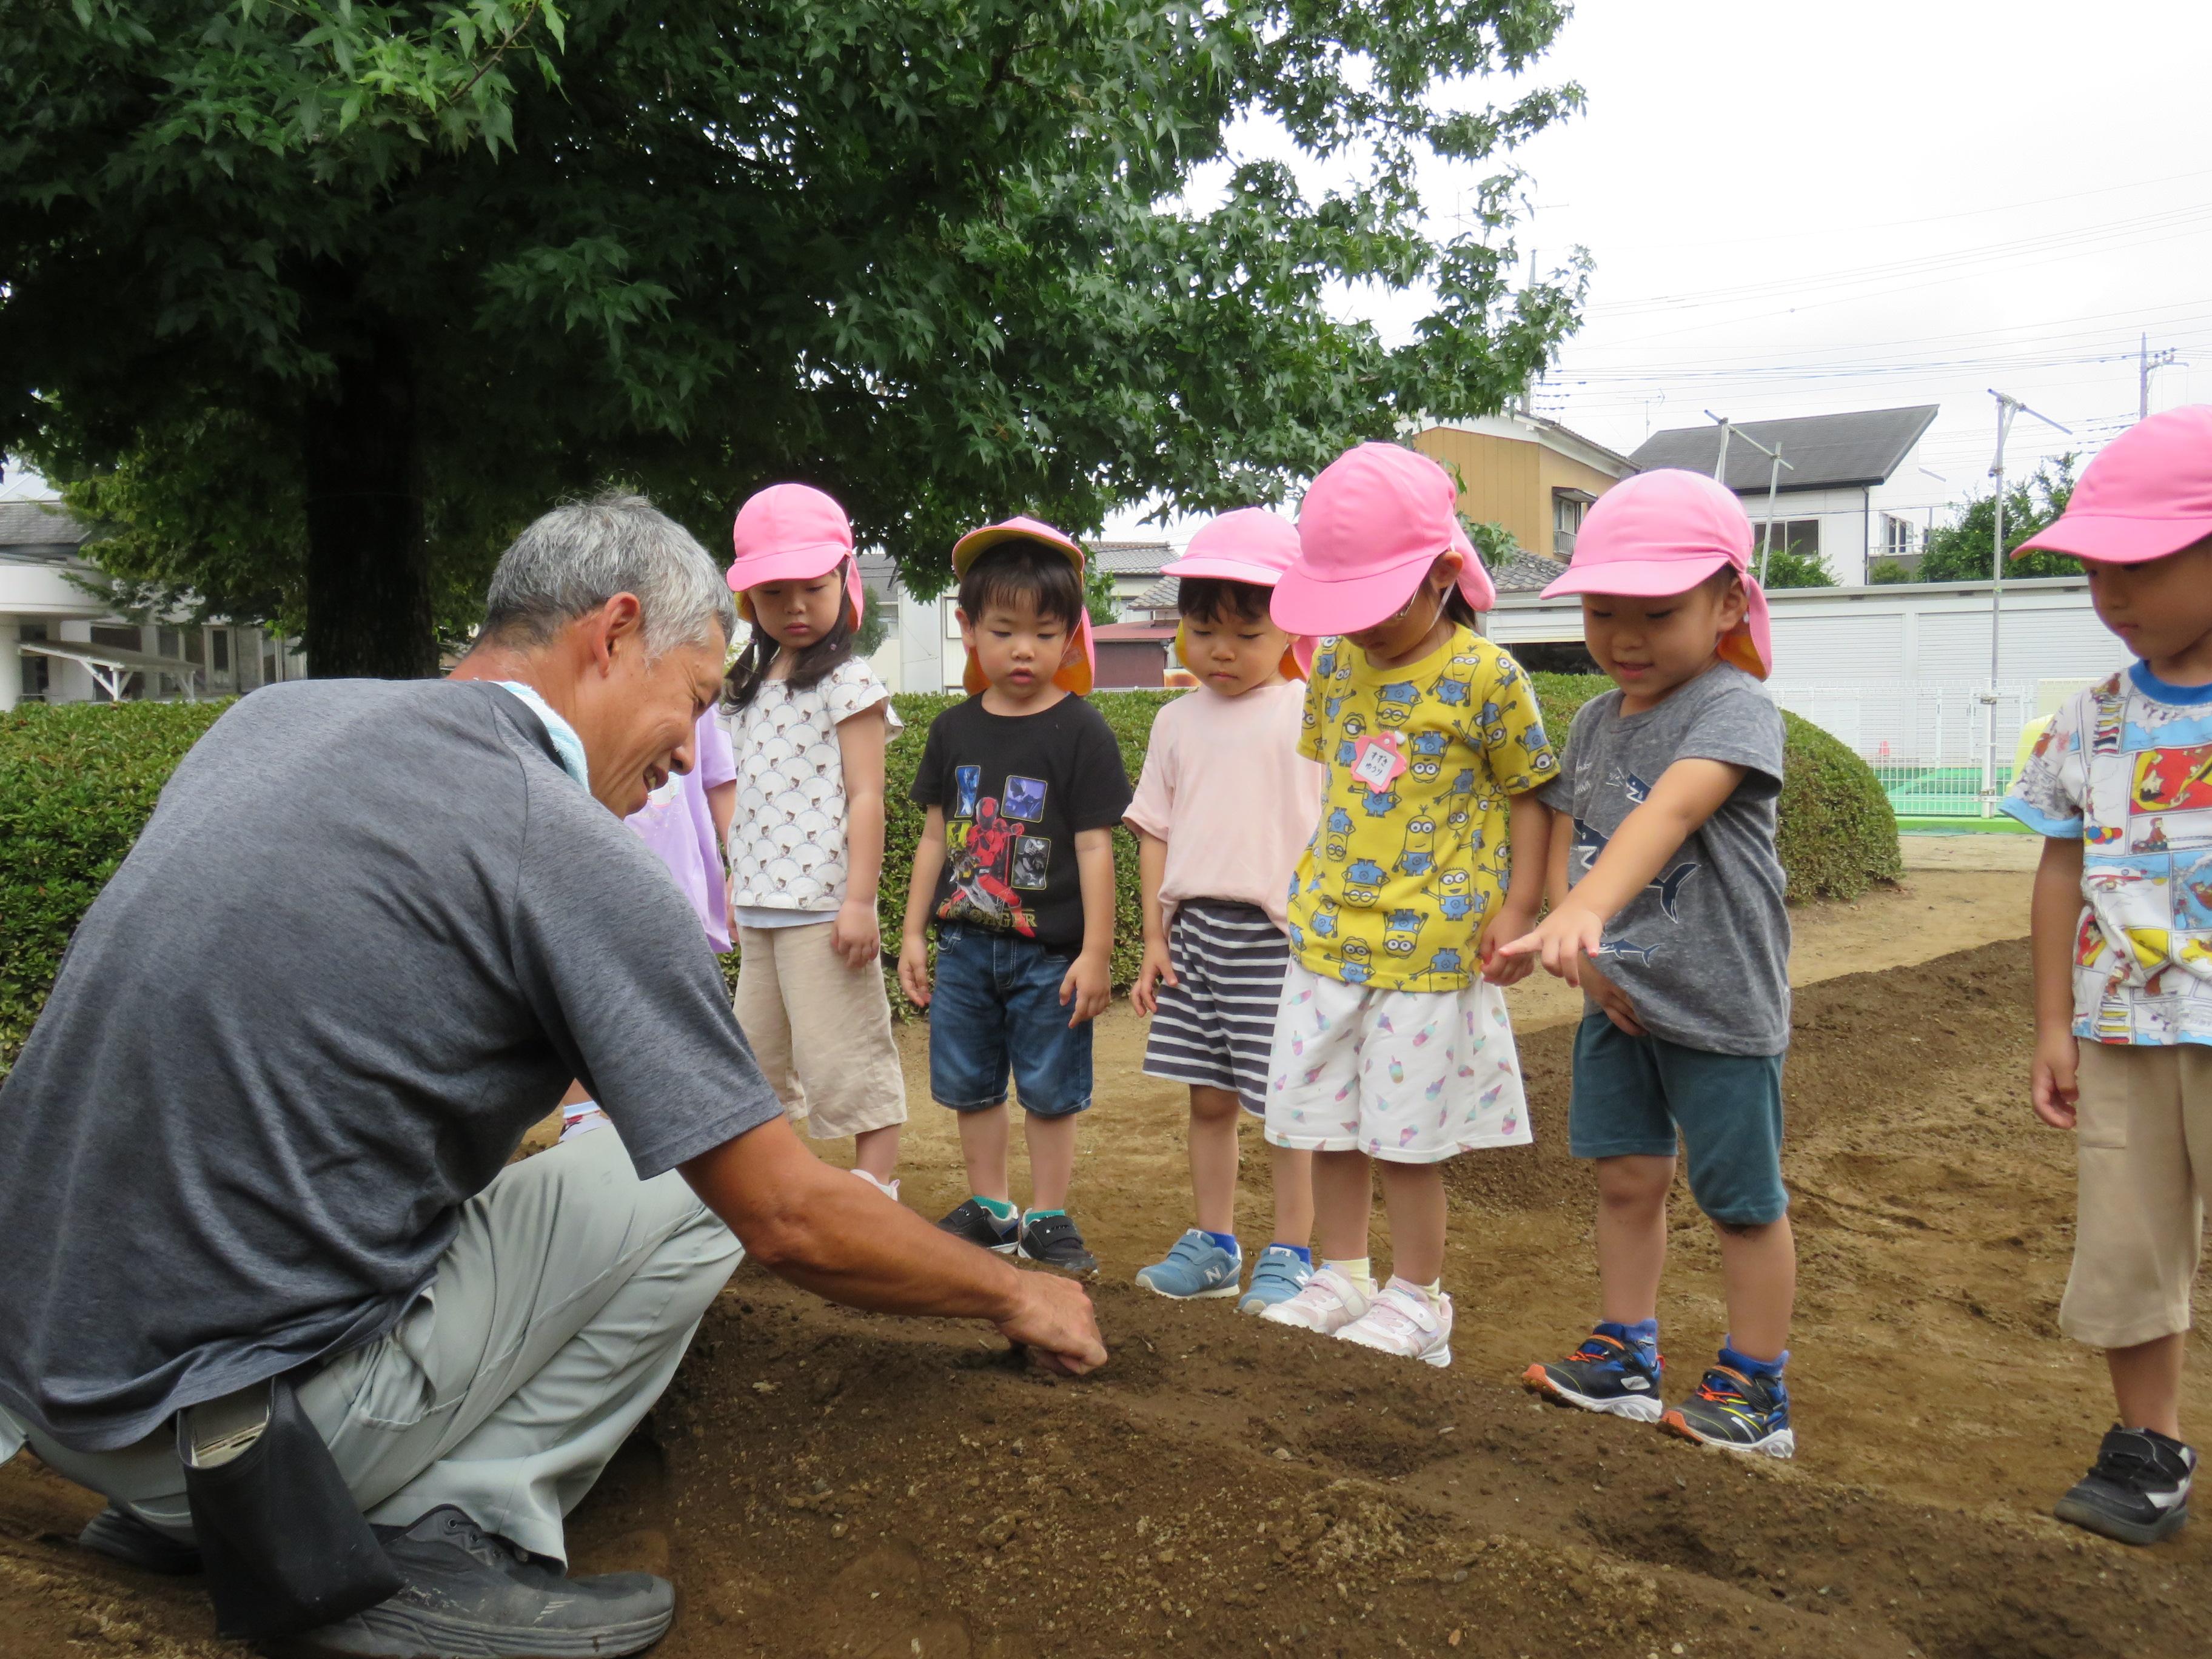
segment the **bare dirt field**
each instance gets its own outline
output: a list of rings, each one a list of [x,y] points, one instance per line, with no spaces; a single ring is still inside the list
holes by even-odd
[[[746,1269],[717,1304],[675,1386],[574,1520],[577,1566],[671,1571],[685,1601],[664,1654],[1034,1659],[1036,1655],[1232,1654],[2049,1656],[2203,1653],[2212,1551],[2201,1532],[2147,1553],[2106,1545],[2045,1519],[2050,1501],[2084,1468],[2107,1418],[2100,1364],[2054,1329],[2070,1242],[2070,1147],[2027,1114],[2020,1083],[2029,1041],[2022,872],[1917,867],[1905,890],[1799,913],[1797,1027],[1786,1081],[1802,1301],[1792,1371],[1802,1452],[1793,1465],[1758,1464],[1533,1401],[1513,1382],[1528,1361],[1571,1346],[1590,1317],[1589,1179],[1564,1152],[1571,1004],[1515,994],[1539,1144],[1452,1165],[1455,1364],[1440,1374],[1237,1316],[1226,1304],[1172,1305],[1126,1283],[1187,1224],[1179,1091],[1140,1076],[1141,1025],[1119,1011],[1099,1028],[1098,1106],[1085,1121],[1074,1209],[1108,1269],[1097,1298],[1113,1363],[1079,1383],[1030,1374],[977,1331],[834,1310]],[[67,1542],[98,1502],[24,1457],[0,1474],[0,1650],[13,1659],[208,1659],[226,1652],[195,1589],[90,1560]],[[1715,1251],[1683,1198],[1662,1312],[1674,1388],[1686,1388],[1723,1328]],[[927,1104],[921,1042],[910,1041],[907,1201],[934,1215],[961,1195],[948,1115]],[[1264,1162],[1252,1139],[1240,1222],[1248,1242],[1266,1236]],[[2212,1421],[2206,1343],[2196,1340],[2189,1416]]]

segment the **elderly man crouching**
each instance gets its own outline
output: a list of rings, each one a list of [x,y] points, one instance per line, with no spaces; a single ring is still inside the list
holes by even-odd
[[[447,682],[320,681],[264,688],[226,714],[179,766],[139,842],[86,916],[0,1103],[0,1235],[18,1245],[0,1288],[0,1460],[21,1444],[111,1502],[84,1541],[143,1566],[190,1569],[201,1542],[236,1565],[210,1472],[293,1417],[342,1514],[396,1594],[310,1631],[295,1646],[357,1656],[622,1655],[651,1644],[671,1623],[672,1588],[644,1574],[567,1579],[562,1521],[667,1383],[705,1310],[745,1251],[792,1282],[858,1308],[981,1319],[1071,1372],[1106,1358],[1082,1290],[958,1242],[806,1152],[756,1067],[687,903],[622,818],[691,759],[693,725],[717,696],[734,611],[720,573],[690,536],[639,498],[610,498],[547,514],[501,560],[480,642]],[[581,1079],[618,1127],[508,1166],[521,1134],[553,1109],[571,1079]]]

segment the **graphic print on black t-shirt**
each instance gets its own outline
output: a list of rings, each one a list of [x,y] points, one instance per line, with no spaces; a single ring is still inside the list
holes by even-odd
[[[931,912],[934,921],[982,927],[1031,939],[1058,952],[1081,949],[1084,926],[1080,878],[1073,853],[1076,835],[1119,823],[1131,796],[1118,745],[1101,714],[1079,698],[1068,697],[1035,714],[1006,717],[988,713],[977,697],[952,707],[933,721],[910,795],[918,805],[939,807],[945,815],[945,860]]]
[[[951,886],[935,910],[939,921],[970,921],[1034,938],[1036,931],[1035,912],[1024,907],[1009,878],[1018,825],[1000,815],[998,800],[986,795],[976,799],[973,819],[947,821],[947,853]]]

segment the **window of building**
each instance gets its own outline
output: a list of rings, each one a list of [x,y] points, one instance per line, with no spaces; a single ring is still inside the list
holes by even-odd
[[[1820,522],[1817,518],[1792,520],[1773,520],[1753,524],[1753,554],[1767,548],[1769,529],[1772,533],[1771,547],[1776,550],[1818,556],[1820,551]]]
[[[1903,560],[1915,556],[1919,550],[1917,528],[1911,520],[1895,514],[1883,514],[1883,557]]]
[[[21,678],[20,696],[22,701],[45,702],[47,698],[50,684],[52,660],[42,655],[23,653],[21,657]],[[18,624],[18,639],[23,641],[46,641],[49,637],[46,624],[41,622],[25,622]]]
[[[231,636],[228,629],[217,629],[211,631],[209,636],[210,650],[210,665],[215,673],[228,676],[231,671]]]
[[[156,629],[157,643],[157,654],[173,659],[181,659],[185,656],[184,636],[182,631],[173,628],[162,627]]]
[[[198,666],[206,666],[206,646],[204,631],[198,629],[190,629],[183,632],[183,655],[185,660]]]
[[[1561,562],[1571,561],[1575,543],[1589,507],[1595,498],[1587,491],[1559,488],[1553,492],[1553,556]]]

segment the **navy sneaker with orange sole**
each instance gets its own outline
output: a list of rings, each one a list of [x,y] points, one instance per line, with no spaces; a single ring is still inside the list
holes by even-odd
[[[1709,1368],[1694,1394],[1680,1406],[1664,1413],[1660,1420],[1665,1430],[1687,1439],[1733,1450],[1783,1459],[1792,1457],[1796,1448],[1786,1385],[1780,1376],[1754,1376],[1724,1364]]]
[[[1531,1364],[1522,1376],[1523,1386],[1542,1396],[1566,1405],[1644,1423],[1659,1422],[1663,1407],[1663,1360],[1655,1353],[1648,1360],[1639,1346],[1596,1329],[1565,1360]]]

